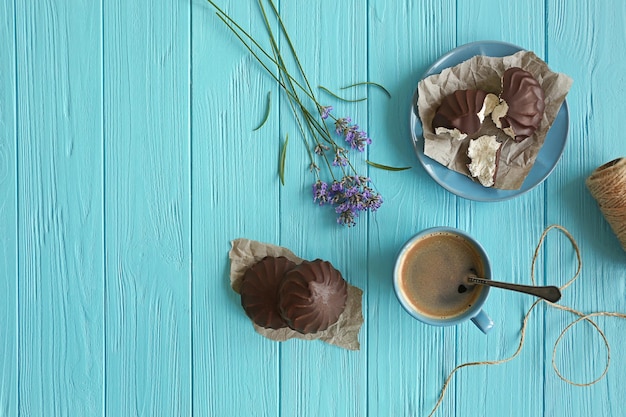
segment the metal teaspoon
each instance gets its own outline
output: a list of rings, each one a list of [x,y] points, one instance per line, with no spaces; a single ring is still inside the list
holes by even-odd
[[[557,302],[561,297],[561,293],[559,288],[555,286],[538,286],[522,285],[503,282],[490,280],[470,275],[467,278],[467,282],[472,283],[516,291],[536,296],[544,299],[550,302]],[[460,293],[467,291],[467,287],[460,285],[458,289]]]

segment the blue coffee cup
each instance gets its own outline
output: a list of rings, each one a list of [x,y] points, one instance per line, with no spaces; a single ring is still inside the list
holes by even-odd
[[[489,293],[489,286],[469,286],[461,280],[467,268],[467,274],[475,274],[491,280],[491,268],[488,256],[480,243],[463,231],[448,227],[433,227],[420,232],[408,240],[400,250],[396,259],[393,276],[395,293],[401,305],[413,317],[424,323],[436,326],[450,326],[460,324],[470,320],[485,334],[489,332],[495,323],[482,309]]]

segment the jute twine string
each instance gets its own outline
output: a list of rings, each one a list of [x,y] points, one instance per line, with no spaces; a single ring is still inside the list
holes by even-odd
[[[582,387],[592,385],[598,382],[606,376],[610,365],[611,351],[609,343],[604,332],[592,318],[602,316],[626,319],[626,314],[617,312],[597,312],[586,314],[566,306],[549,302],[543,299],[537,299],[525,314],[520,332],[520,339],[516,350],[511,356],[498,360],[469,362],[456,366],[449,374],[444,383],[438,400],[428,417],[433,416],[442,403],[447,389],[454,375],[463,368],[486,365],[498,365],[506,363],[516,358],[520,353],[524,344],[528,322],[531,313],[540,303],[546,303],[550,307],[571,313],[579,317],[562,330],[555,343],[552,354],[552,367],[559,378],[569,384]],[[606,365],[601,375],[589,382],[575,382],[563,376],[556,363],[556,355],[558,346],[566,333],[582,321],[589,323],[599,334],[606,348]],[[562,233],[569,239],[576,254],[577,262],[577,268],[573,277],[560,287],[561,292],[566,289],[578,279],[582,269],[582,260],[579,248],[573,236],[563,227],[559,225],[551,225],[544,230],[534,253],[531,268],[531,283],[536,286],[535,273],[535,267],[542,246],[549,232],[554,229]]]
[[[587,178],[586,184],[592,195],[597,202],[602,213],[621,243],[622,248],[626,251],[626,158],[618,158],[599,167]]]

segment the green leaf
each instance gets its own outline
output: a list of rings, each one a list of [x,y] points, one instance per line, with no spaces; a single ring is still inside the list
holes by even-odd
[[[319,88],[337,99],[342,101],[349,102],[358,102],[363,101],[368,99],[366,97],[357,99],[352,99],[354,100],[344,98],[337,95],[328,89],[320,85]]]
[[[280,180],[282,185],[284,186],[285,182],[284,177],[285,165],[286,155],[286,151],[289,139],[289,137],[287,133],[285,141],[280,152],[279,161],[279,169],[278,171]]]
[[[394,167],[381,164],[366,160],[366,163],[371,166],[380,169],[391,171],[402,171],[407,170],[412,168],[410,167]]]
[[[357,83],[344,87],[342,87],[341,90],[347,89],[362,85],[372,85],[379,88],[383,90],[383,92],[389,97],[387,98],[391,98],[391,94],[390,93],[386,88],[379,84],[374,82],[359,82],[361,83]]]
[[[258,130],[266,123],[269,117],[271,106],[271,91],[269,91],[267,97],[267,103],[265,115],[262,121],[261,122],[253,131],[257,131]]]

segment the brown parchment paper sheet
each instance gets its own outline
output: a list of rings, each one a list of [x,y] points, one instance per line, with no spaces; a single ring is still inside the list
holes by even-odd
[[[486,134],[496,136],[498,141],[503,142],[494,188],[505,189],[519,189],[532,167],[549,130],[572,84],[572,79],[567,75],[551,71],[546,63],[530,51],[521,51],[513,55],[498,58],[482,56],[476,56],[456,66],[444,70],[439,74],[431,75],[420,82],[418,86],[418,109],[424,132],[424,153],[444,166],[471,177],[467,165],[470,161],[466,154],[470,140]],[[537,80],[544,90],[546,106],[541,124],[534,134],[520,143],[516,143],[492,123],[491,116],[487,116],[479,132],[460,141],[452,138],[448,135],[435,135],[431,125],[434,115],[443,98],[457,90],[479,89],[499,95],[501,88],[501,78],[505,70],[511,67],[519,67],[531,73]]]
[[[348,283],[346,308],[336,323],[330,326],[327,330],[312,334],[302,334],[289,328],[277,329],[267,329],[252,323],[256,331],[263,336],[276,341],[285,341],[292,338],[307,340],[319,339],[327,343],[351,350],[360,350],[358,335],[364,321],[362,313],[362,290]],[[283,256],[299,265],[303,260],[288,249],[278,246],[247,239],[240,238],[232,241],[229,256],[231,262],[230,275],[230,281],[232,289],[239,294],[243,275],[248,268],[265,257],[270,256],[276,257]]]

